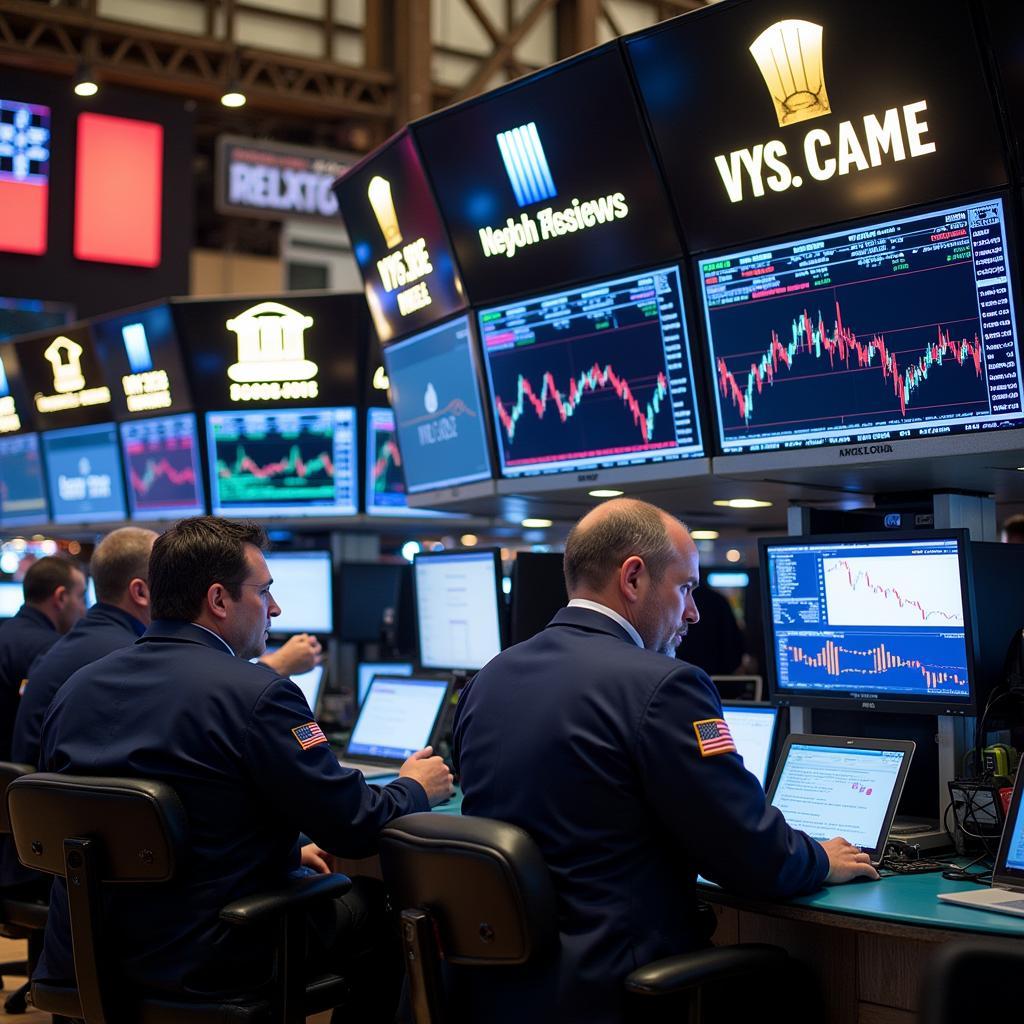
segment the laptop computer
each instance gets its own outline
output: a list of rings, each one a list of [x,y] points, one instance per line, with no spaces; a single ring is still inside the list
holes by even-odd
[[[741,757],[745,767],[758,779],[763,789],[767,783],[768,769],[776,732],[778,709],[766,704],[745,703],[733,704],[722,703],[722,711],[738,753]]]
[[[1024,790],[1024,771],[1018,770],[1008,814],[1005,823],[993,872],[992,887],[961,892],[941,893],[937,896],[942,901],[958,905],[1020,916],[1024,916],[1024,814],[1022,810],[1022,794]]]
[[[376,675],[371,682],[339,761],[343,767],[358,769],[368,778],[396,774],[404,761],[414,752],[431,744],[447,702],[450,684],[449,676],[418,673],[407,677],[395,675]]]
[[[819,842],[841,836],[868,854],[874,866],[881,861],[915,748],[914,741],[795,734],[787,738],[767,794],[769,802],[781,811],[791,827],[803,831]]]
[[[408,676],[412,674],[414,667],[411,662],[389,662],[375,661],[373,662],[358,662],[357,667],[357,705],[361,706],[364,702],[367,690],[374,677],[379,674],[397,676]]]

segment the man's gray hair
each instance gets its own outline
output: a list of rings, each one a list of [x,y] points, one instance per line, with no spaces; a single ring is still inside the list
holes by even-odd
[[[631,499],[623,499],[589,513],[574,526],[567,539],[564,557],[564,572],[567,590],[571,597],[580,587],[601,590],[617,572],[625,560],[635,555],[642,558],[652,578],[656,581],[662,577],[675,555],[675,550],[666,528],[666,513],[649,503]]]

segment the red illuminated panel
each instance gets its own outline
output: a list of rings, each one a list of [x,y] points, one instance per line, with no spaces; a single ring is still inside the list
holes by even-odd
[[[47,247],[47,222],[50,143],[50,109],[45,106],[0,99],[0,251],[37,255],[45,254]]]
[[[163,148],[163,127],[155,123],[84,112],[78,119],[74,256],[83,260],[148,267],[158,267],[161,257],[161,227]]]

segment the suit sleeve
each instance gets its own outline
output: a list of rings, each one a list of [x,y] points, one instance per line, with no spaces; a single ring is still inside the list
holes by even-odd
[[[721,707],[712,683],[702,671],[686,665],[672,671],[654,691],[639,724],[636,752],[644,789],[652,807],[701,875],[739,894],[786,897],[812,892],[821,886],[828,871],[828,858],[822,846],[802,832],[791,829],[779,811],[769,805],[759,781],[744,767],[740,756],[734,750],[717,753],[702,751],[694,723],[722,717]]]
[[[426,793],[416,780],[402,778],[384,787],[367,785],[359,771],[342,768],[317,727],[311,734],[301,728],[313,724],[308,706],[296,684],[280,677],[264,690],[254,707],[243,742],[243,760],[250,775],[267,800],[267,813],[291,822],[324,849],[341,856],[359,858],[376,852],[377,834],[389,820],[408,813],[430,810]]]

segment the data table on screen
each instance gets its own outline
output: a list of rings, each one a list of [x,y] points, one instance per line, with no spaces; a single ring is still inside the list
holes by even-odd
[[[504,477],[701,456],[703,452],[694,394],[691,360],[683,313],[678,269],[671,267],[486,309],[478,317]]]
[[[24,433],[0,438],[0,525],[26,525],[47,520],[48,514],[43,469],[40,453],[38,435],[34,433]]]
[[[133,518],[158,519],[200,514],[205,510],[201,480],[201,472],[195,418],[191,413],[183,415],[125,422],[120,425],[122,448],[128,485],[128,492]]]
[[[720,445],[726,454],[849,442],[853,440],[934,436],[1023,426],[1024,414],[1009,260],[1009,236],[1001,199],[995,198],[955,207],[701,260],[698,267],[713,374]]]

